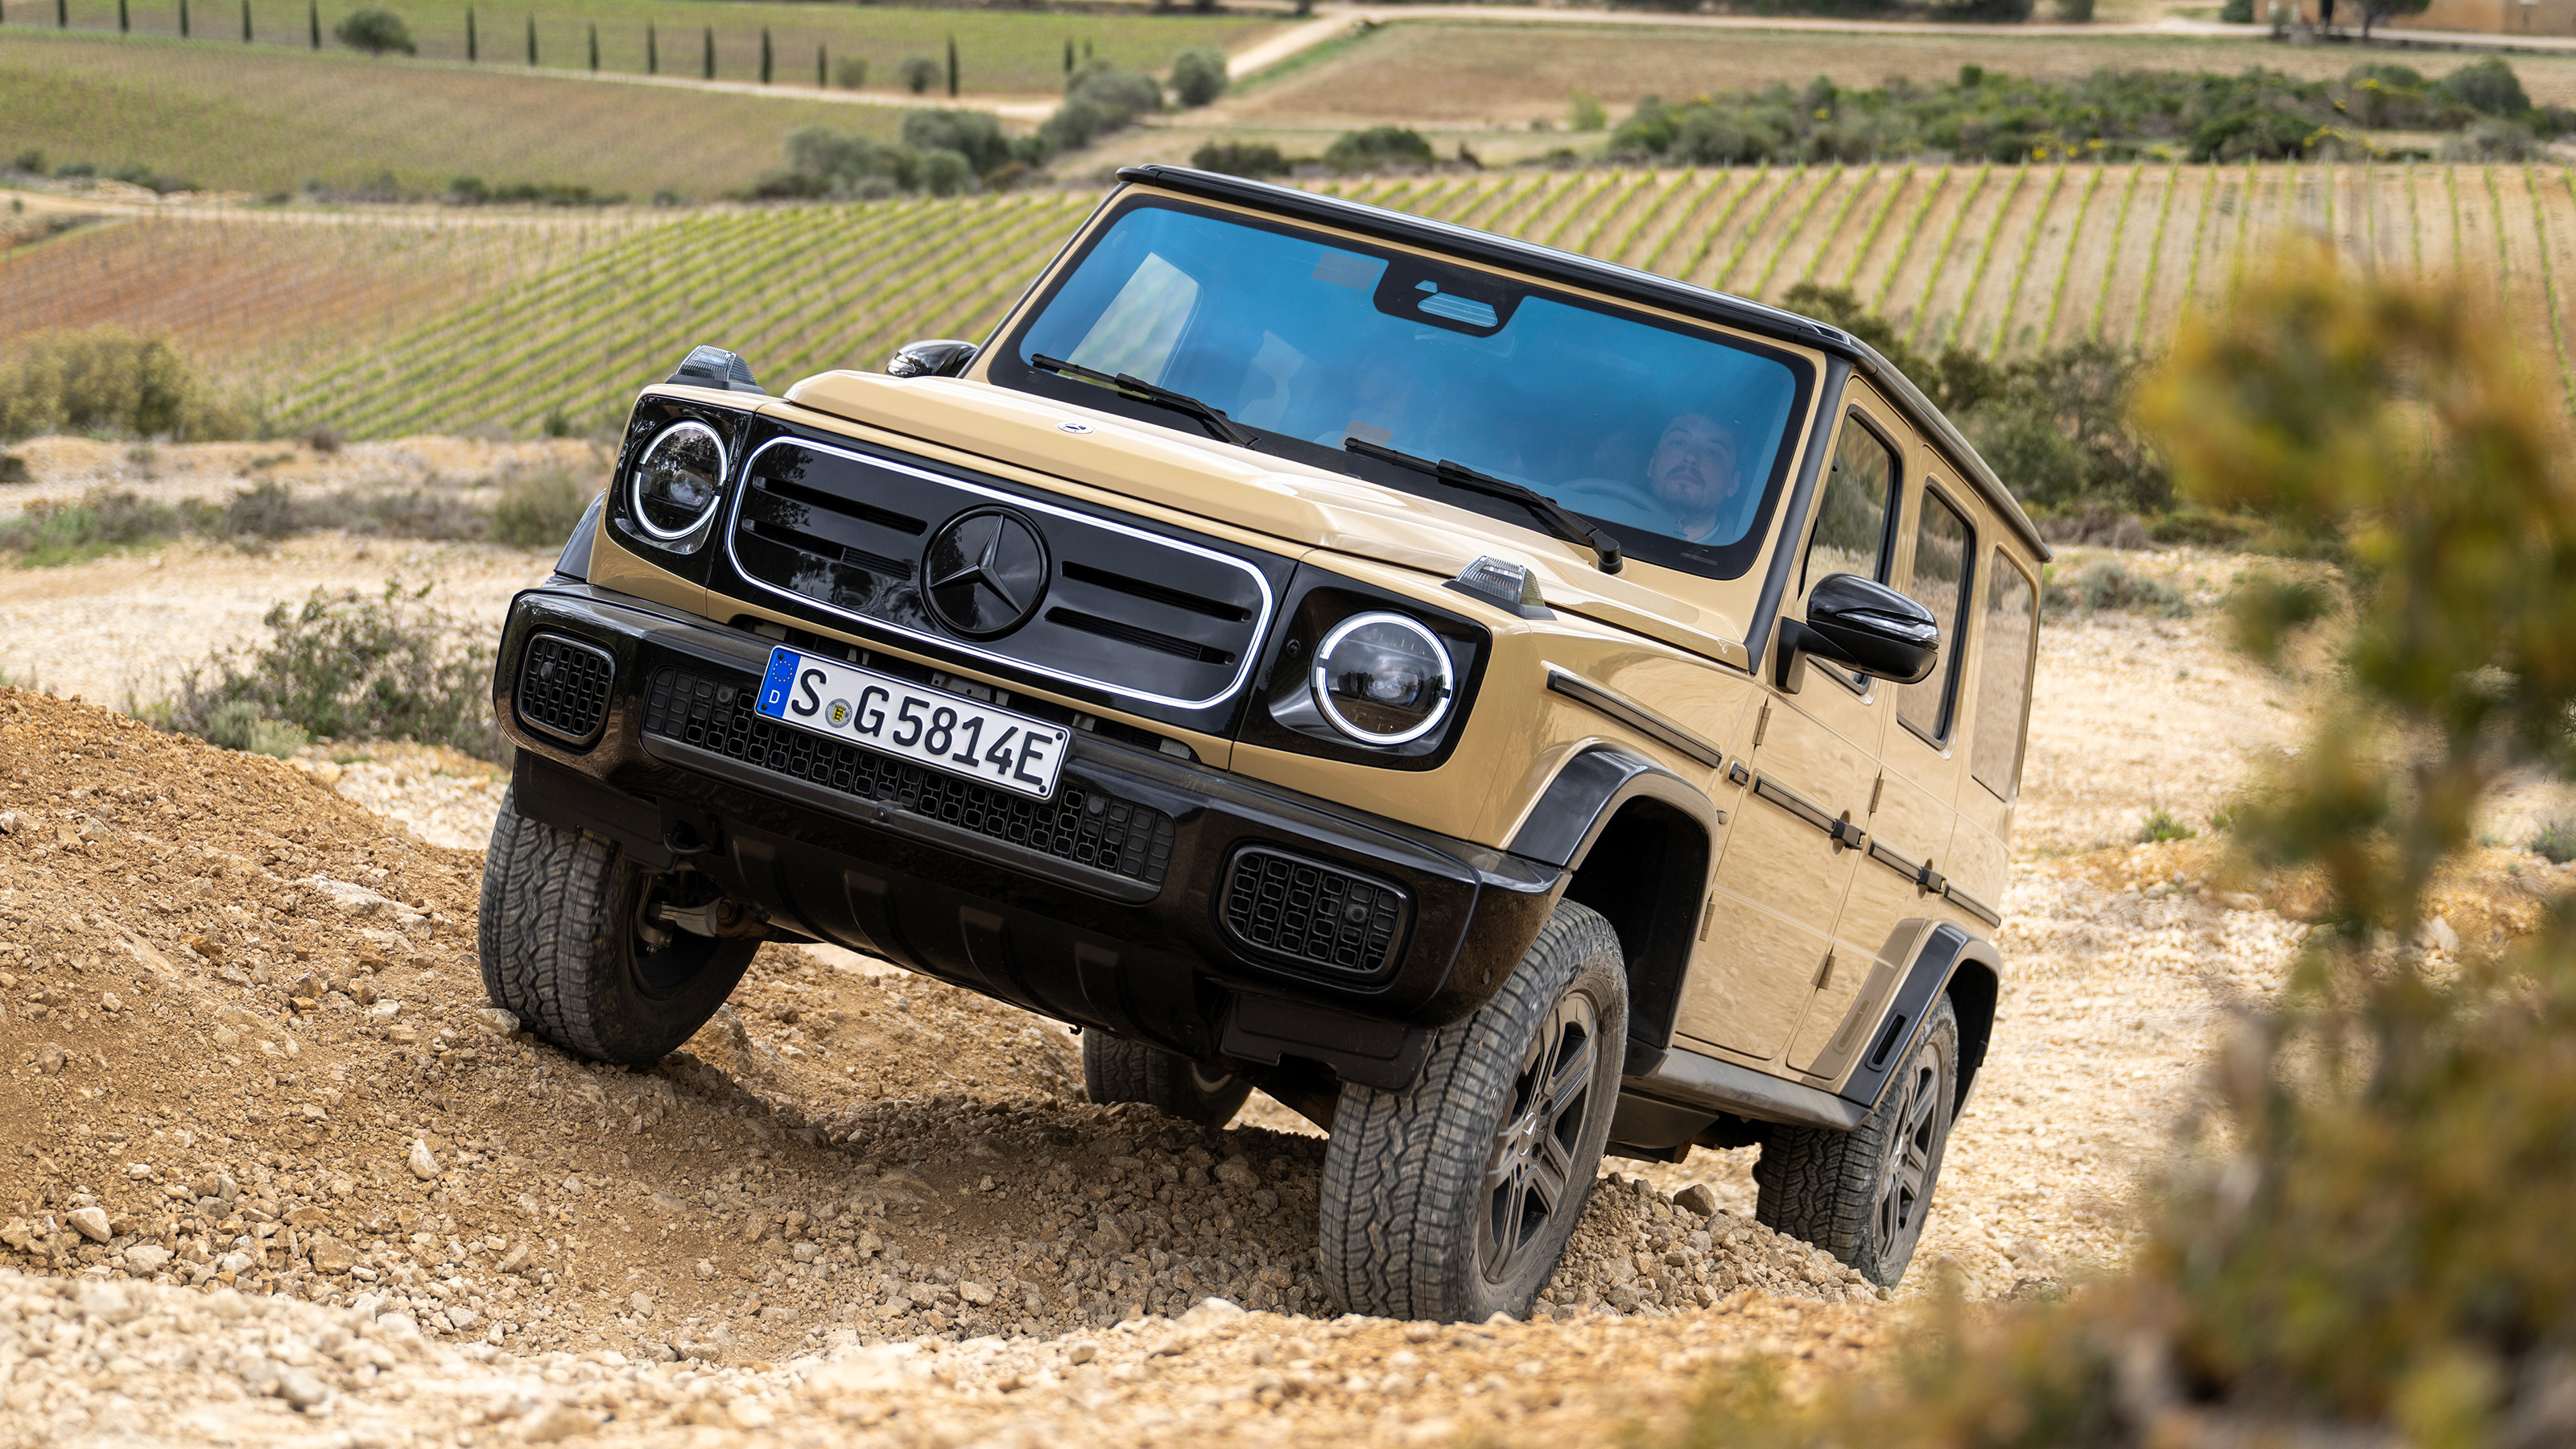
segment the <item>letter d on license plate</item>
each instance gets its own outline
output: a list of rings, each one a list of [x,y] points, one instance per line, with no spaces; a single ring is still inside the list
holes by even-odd
[[[907,761],[1040,799],[1052,797],[1071,736],[1066,728],[837,661],[781,647],[774,647],[754,709],[761,716]]]

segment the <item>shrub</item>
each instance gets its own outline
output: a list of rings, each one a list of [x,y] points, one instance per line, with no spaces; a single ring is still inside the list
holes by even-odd
[[[957,195],[970,189],[975,181],[974,167],[960,152],[943,148],[933,148],[915,153],[913,174],[916,185],[930,195],[943,197]]]
[[[25,483],[30,481],[31,473],[25,460],[13,454],[0,453],[0,485]]]
[[[971,175],[986,175],[1013,161],[1013,147],[992,113],[979,111],[939,109],[906,111],[902,119],[900,133],[902,144],[918,152],[945,151],[963,157]]]
[[[2518,121],[2486,116],[2446,139],[2441,150],[2442,160],[2459,162],[2521,162],[2537,158],[2543,149],[2531,129]]]
[[[211,509],[200,503],[173,504],[145,498],[129,490],[91,489],[75,502],[37,501],[16,520],[0,527],[0,551],[19,554],[21,564],[37,566],[79,561],[105,553],[166,542],[205,529]]]
[[[904,58],[897,66],[897,74],[906,89],[917,95],[927,93],[942,77],[941,62],[930,57],[915,55]]]
[[[1170,74],[1170,85],[1175,99],[1184,107],[1197,107],[1211,103],[1224,94],[1228,85],[1226,57],[1222,51],[1211,48],[1185,50],[1174,59]]]
[[[417,48],[405,21],[393,11],[379,7],[365,7],[351,13],[334,28],[333,36],[345,46],[374,55],[398,52],[408,55],[416,54]]]
[[[1600,100],[1587,90],[1578,86],[1570,92],[1567,117],[1568,129],[1579,133],[1603,130],[1607,124],[1607,112]]]
[[[2145,818],[2136,837],[2137,843],[2147,844],[2196,838],[2197,832],[2181,823],[2165,808],[2160,806],[2153,809]]]
[[[2058,20],[2070,23],[2089,23],[2094,17],[2096,0],[2055,0]]]
[[[1200,169],[1253,178],[1263,178],[1287,174],[1291,167],[1277,147],[1269,143],[1218,142],[1212,141],[1200,146],[1192,155],[1192,165]]]
[[[228,650],[189,675],[169,710],[170,727],[211,739],[219,711],[245,705],[257,719],[284,723],[314,737],[341,739],[404,739],[451,746],[485,758],[501,758],[503,741],[492,721],[489,705],[491,655],[479,631],[427,604],[428,587],[410,591],[390,581],[377,597],[315,589],[301,605],[280,602],[263,618],[270,640],[247,654]]]
[[[868,66],[864,57],[845,56],[834,64],[834,81],[841,89],[861,89],[867,84]]]
[[[273,481],[265,480],[250,488],[237,491],[223,509],[220,526],[223,536],[238,538],[280,539],[293,535],[304,528],[296,503],[288,489]]]
[[[2510,65],[2500,57],[2489,57],[2453,70],[2437,83],[2437,88],[2463,105],[2485,115],[2499,117],[2517,116],[2532,108],[2529,98]]]
[[[334,428],[326,424],[314,426],[305,436],[304,442],[317,454],[326,455],[336,454],[344,444],[343,436]]]
[[[1429,143],[1417,132],[1405,127],[1385,125],[1347,133],[1337,138],[1327,149],[1323,158],[1324,164],[1340,171],[1366,170],[1395,166],[1419,166],[1432,164],[1435,158]]]
[[[2576,820],[2560,818],[2545,823],[2530,844],[2529,849],[2553,863],[2563,865],[2576,859]]]
[[[258,705],[244,698],[218,706],[207,716],[202,727],[202,737],[212,744],[229,749],[288,758],[310,741],[306,733],[295,725],[265,718]]]
[[[2220,22],[2232,24],[2253,24],[2256,18],[2253,0],[2224,0],[2219,15]]]
[[[568,472],[550,469],[516,477],[506,484],[492,516],[492,535],[500,542],[527,548],[560,548],[568,539],[598,490],[583,485]]]
[[[2095,612],[2109,610],[2154,614],[2171,618],[2189,617],[2191,607],[2178,590],[2165,582],[2131,572],[2116,561],[2098,560],[2079,572],[2072,587],[2074,596],[2084,609]]]
[[[1123,128],[1137,115],[1161,109],[1161,87],[1150,77],[1124,71],[1102,60],[1083,63],[1067,79],[1065,103],[1040,127],[1039,138],[1050,151],[1079,150],[1097,136]]]
[[[0,441],[56,432],[209,440],[241,436],[248,426],[238,411],[216,400],[167,342],[111,327],[25,334],[0,353]]]

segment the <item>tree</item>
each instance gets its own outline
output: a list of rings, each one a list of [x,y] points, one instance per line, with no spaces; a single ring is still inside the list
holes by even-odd
[[[960,67],[957,43],[952,34],[946,41],[946,82],[948,95],[953,98],[960,94]]]
[[[898,75],[907,90],[916,95],[925,94],[939,79],[940,67],[938,62],[931,58],[917,55],[904,58],[898,65]]]
[[[769,27],[763,26],[760,33],[761,37],[759,79],[762,85],[771,84],[773,72],[773,51],[771,33]]]
[[[597,25],[593,23],[587,27],[587,49],[588,69],[595,74],[600,68],[600,52]]]
[[[350,13],[333,29],[334,38],[347,47],[377,56],[397,52],[408,55],[417,54],[417,47],[403,19],[390,9],[370,6]]]
[[[2403,15],[2421,14],[2429,8],[2430,0],[2362,0],[2363,14],[2362,39],[2367,42],[2375,23]]]
[[[703,54],[702,71],[704,79],[713,80],[716,76],[716,48],[711,25],[703,30]]]
[[[466,13],[466,58],[470,64],[478,61],[478,39],[475,12],[470,6]],[[246,7],[249,0],[245,0]]]
[[[1170,85],[1175,98],[1183,107],[1196,107],[1211,103],[1225,92],[1228,82],[1226,59],[1221,51],[1211,48],[1186,50],[1175,58],[1170,75]]]

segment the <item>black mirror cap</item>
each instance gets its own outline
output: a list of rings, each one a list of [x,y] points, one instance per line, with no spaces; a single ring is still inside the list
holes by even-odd
[[[1798,645],[1809,654],[1864,674],[1902,684],[1919,683],[1930,675],[1939,659],[1940,631],[1936,620],[1921,604],[1892,588],[1853,574],[1837,572],[1820,580],[1810,593],[1805,624]]]
[[[925,377],[950,377],[962,374],[980,352],[980,344],[956,339],[926,339],[908,342],[897,349],[886,364],[885,373],[900,378]]]
[[[700,345],[693,348],[665,381],[667,385],[683,385],[765,395],[746,363],[735,353],[709,345]]]

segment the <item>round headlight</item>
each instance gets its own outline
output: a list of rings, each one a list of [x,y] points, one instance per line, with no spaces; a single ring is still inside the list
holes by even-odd
[[[665,429],[647,446],[632,475],[631,507],[640,527],[655,539],[677,540],[694,531],[709,517],[719,500],[727,467],[726,451],[716,432],[705,424],[686,420]]]
[[[1446,647],[1420,622],[1400,614],[1380,612],[1356,615],[1339,623],[1324,638],[1315,655],[1311,689],[1315,703],[1335,727],[1352,738],[1373,745],[1398,745],[1420,737],[1437,727],[1447,714],[1453,694],[1452,665]]]

